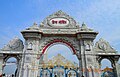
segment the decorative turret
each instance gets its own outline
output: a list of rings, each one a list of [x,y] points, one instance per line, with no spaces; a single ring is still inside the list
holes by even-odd
[[[36,37],[37,38],[41,38],[41,33],[39,28],[36,23],[32,23],[34,24],[30,27],[20,32],[24,35],[23,36],[25,39],[31,37],[31,38]]]
[[[39,30],[39,28],[35,22],[34,22],[32,26],[29,28],[25,30]]]
[[[88,31],[93,31],[93,29],[91,29],[87,28],[87,25],[83,22],[82,26],[81,27],[81,31],[85,31],[90,32]]]
[[[93,29],[89,29],[85,23],[83,23],[81,27],[80,28],[80,29],[77,34],[77,38],[79,39],[83,38],[84,39],[95,39],[95,38],[98,33],[99,32],[95,32]]]
[[[102,38],[100,38],[98,42],[96,42],[94,49],[95,52],[98,53],[116,53],[116,50],[112,48],[112,46],[108,43],[110,42],[108,42]]]

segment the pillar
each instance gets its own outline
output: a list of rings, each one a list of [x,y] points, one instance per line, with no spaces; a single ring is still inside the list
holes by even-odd
[[[119,60],[119,56],[115,55],[117,56],[114,56],[114,60],[112,64],[113,70],[115,77],[119,77],[119,71],[120,73],[119,69],[118,60]]]
[[[25,76],[32,77],[37,77],[38,73],[39,69],[38,71],[39,63],[39,59],[37,59],[38,57],[39,54],[40,56],[39,52],[40,54],[39,47],[40,43],[39,43],[41,39],[41,35],[42,36],[37,29],[35,33],[34,30],[35,29],[31,29],[28,31],[29,30],[22,31],[22,34],[25,40],[25,45],[22,58],[22,65],[21,63],[22,72],[19,73],[22,75],[18,77],[27,77]],[[29,68],[26,68],[26,66],[29,66]],[[28,73],[29,70],[29,75]]]
[[[0,76],[3,72],[3,54],[0,54]]]
[[[81,77],[83,75],[85,77],[92,77],[88,75],[91,73],[89,73],[88,68],[89,67],[92,65],[94,66],[95,64],[95,60],[94,62],[95,58],[93,55],[94,54],[93,47],[93,41],[98,33],[94,32],[84,32],[80,31],[82,32],[77,33],[77,38],[79,42],[79,49],[80,47],[79,51],[80,49],[79,53],[80,51],[81,61],[79,60],[81,63],[81,70],[84,70],[80,72],[82,72],[82,73]]]

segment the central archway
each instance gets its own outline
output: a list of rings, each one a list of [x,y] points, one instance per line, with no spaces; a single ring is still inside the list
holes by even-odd
[[[61,77],[64,77],[62,76],[66,77],[68,73],[66,72],[71,69],[71,68],[76,70],[77,73],[78,69],[78,63],[80,63],[76,61],[78,61],[78,59],[76,55],[76,51],[72,44],[71,43],[64,40],[59,39],[59,40],[57,39],[52,41],[50,42],[49,42],[44,46],[42,51],[43,57],[40,59],[43,59],[43,63],[42,64],[46,67],[43,69],[50,69],[52,73],[52,76],[56,75],[57,77],[57,75]],[[55,53],[53,52],[57,52],[57,54],[52,55],[52,57],[48,59],[48,58],[45,57],[49,55],[48,53]],[[53,58],[54,60],[53,60],[51,60],[55,62],[53,63],[54,62],[50,62],[51,58]],[[56,59],[58,59],[58,57],[62,58],[58,60],[55,60]],[[61,69],[58,67],[62,67],[64,69]],[[56,50],[55,49],[54,51],[55,47],[57,47]],[[47,66],[48,61],[49,63]],[[64,56],[62,55],[65,54]],[[58,68],[59,68],[59,70],[57,69]],[[70,58],[72,59],[69,59]]]
[[[37,59],[41,59],[40,58],[47,50],[48,49],[52,46],[56,44],[62,44],[66,46],[71,49],[72,53],[76,55],[77,53],[78,45],[77,47],[75,43],[74,45],[74,42],[70,40],[58,39],[51,39],[53,40],[49,39],[51,40],[45,40],[47,41],[43,43],[46,43],[41,47],[39,48],[42,48],[41,51],[40,57],[39,55]]]
[[[57,43],[61,43],[64,44],[70,48],[73,52],[75,55],[76,53],[76,51],[73,46],[69,43],[63,40],[61,40],[57,39],[47,44],[43,49],[42,53],[44,54],[44,53],[48,47],[51,47],[49,46],[53,45]]]

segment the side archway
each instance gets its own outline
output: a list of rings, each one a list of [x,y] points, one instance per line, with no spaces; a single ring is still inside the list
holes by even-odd
[[[117,76],[116,67],[114,60],[112,57],[104,56],[99,56],[98,60],[101,70],[101,76],[104,76],[102,75],[108,73],[113,74],[111,75],[116,77]],[[103,62],[101,61],[106,62],[108,63],[105,69],[105,67],[103,68],[101,68],[101,62]],[[105,66],[104,63],[102,65]]]
[[[3,69],[3,74],[6,74],[7,77],[8,74],[12,76],[17,77],[19,72],[20,66],[20,62],[21,58],[20,60],[20,55],[4,55],[5,57],[3,59],[3,66],[2,71]]]

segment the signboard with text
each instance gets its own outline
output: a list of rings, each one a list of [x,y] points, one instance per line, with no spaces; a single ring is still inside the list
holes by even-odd
[[[57,17],[55,18],[50,19],[49,24],[49,25],[57,27],[63,27],[69,25],[69,23],[70,23],[68,19],[64,18],[60,17],[62,18],[59,17],[58,19]]]

